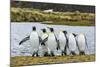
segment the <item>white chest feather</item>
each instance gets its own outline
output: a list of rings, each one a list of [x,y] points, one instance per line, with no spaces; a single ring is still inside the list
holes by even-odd
[[[66,44],[66,38],[64,34],[65,33],[60,32],[58,37],[59,41],[60,48],[63,49],[64,49],[64,48]]]
[[[55,40],[55,35],[53,33],[49,33],[49,35],[48,39],[47,44],[50,49],[51,50],[52,50],[56,49],[57,45],[56,38]]]
[[[84,35],[80,34],[77,39],[77,44],[78,42],[79,49],[84,51],[86,46],[86,42],[85,37]]]
[[[77,48],[76,42],[75,38],[73,34],[69,34],[68,41],[69,48],[71,51],[75,51]]]
[[[39,46],[39,40],[38,33],[35,31],[34,31],[30,34],[30,38],[31,50],[38,50]]]

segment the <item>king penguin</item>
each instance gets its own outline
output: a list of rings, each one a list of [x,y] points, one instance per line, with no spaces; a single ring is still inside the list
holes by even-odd
[[[76,41],[75,37],[76,37],[73,33],[69,33],[68,36],[68,44],[69,50],[71,55],[76,55],[78,53],[76,51],[78,50]]]
[[[80,56],[81,55],[85,55],[85,50],[87,46],[88,48],[86,38],[84,34],[79,34],[77,37],[77,43],[79,51]]]
[[[45,39],[44,39],[46,42],[48,48],[50,52],[50,56],[56,56],[57,54],[56,53],[58,48],[57,39],[54,33],[54,29],[52,28],[48,28],[50,29],[50,33],[48,33],[48,37]]]
[[[61,52],[62,52],[62,56],[65,55],[66,55],[66,49],[68,44],[68,40],[66,34],[67,36],[67,31],[60,31],[58,35],[59,44]]]
[[[41,57],[46,56],[48,56],[50,52],[49,51],[46,43],[44,42],[46,41],[42,41],[40,47],[40,55]],[[45,29],[41,29],[43,33],[42,34],[41,39],[43,40],[49,37],[48,36],[46,29],[44,28]]]
[[[22,40],[23,41],[20,41],[19,45],[20,45],[24,42],[28,40],[30,41],[30,51],[32,55],[32,57],[37,56],[38,56],[38,52],[41,39],[40,38],[38,35],[37,30],[36,32],[36,27],[34,25],[32,28],[32,31],[30,35]]]

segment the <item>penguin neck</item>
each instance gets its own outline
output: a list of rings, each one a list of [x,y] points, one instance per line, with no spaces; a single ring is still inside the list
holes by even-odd
[[[64,33],[64,36],[66,36],[66,33]]]
[[[51,32],[49,33],[53,33],[55,32]]]
[[[45,34],[46,34],[46,32],[42,32]]]
[[[35,32],[37,30],[32,30]]]

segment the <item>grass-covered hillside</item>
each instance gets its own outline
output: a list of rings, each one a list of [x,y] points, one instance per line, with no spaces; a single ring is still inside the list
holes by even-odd
[[[91,26],[95,25],[95,14],[93,13],[82,13],[78,11],[70,12],[53,12],[55,11],[51,12],[45,12],[42,10],[30,8],[20,8],[16,7],[18,8],[12,7],[11,10],[11,21],[14,22],[40,22],[45,23],[49,24],[47,23],[51,24],[55,24],[59,25],[57,24],[64,25],[73,25],[77,26],[75,25],[86,26]]]

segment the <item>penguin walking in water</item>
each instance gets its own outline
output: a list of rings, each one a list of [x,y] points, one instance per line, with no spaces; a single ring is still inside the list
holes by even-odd
[[[80,34],[78,35],[77,36],[77,43],[79,51],[80,56],[81,55],[85,55],[85,50],[87,45],[88,48],[86,38],[84,34]]]
[[[49,52],[50,50],[50,55],[53,56],[55,56],[58,49],[58,44],[57,39],[54,33],[54,29],[52,28],[48,28],[50,29],[50,33],[48,33],[48,37],[43,40],[43,42],[46,42]]]
[[[61,52],[62,52],[62,56],[65,55],[66,55],[66,53],[68,42],[67,35],[66,37],[67,32],[65,31],[60,31],[58,35],[59,44]]]
[[[71,55],[76,55],[78,53],[76,51],[78,50],[76,41],[75,37],[77,36],[72,33],[69,33],[68,38],[68,47]]]
[[[30,52],[32,53],[32,57],[37,56],[38,56],[39,44],[40,46],[41,39],[38,35],[37,30],[36,32],[36,27],[34,25],[32,28],[32,31],[30,35],[25,38],[21,41],[20,41],[19,45],[20,45],[26,41],[29,40],[30,42],[30,49],[31,47]]]

